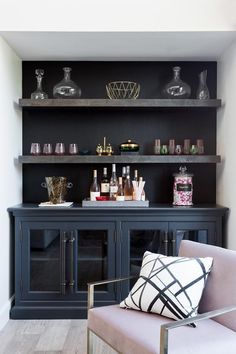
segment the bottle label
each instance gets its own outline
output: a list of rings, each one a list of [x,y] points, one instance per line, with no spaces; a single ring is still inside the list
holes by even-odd
[[[117,193],[118,189],[118,188],[117,184],[116,186],[110,186],[110,193],[113,194]]]
[[[110,187],[109,183],[101,183],[101,193],[109,193]]]
[[[100,192],[90,192],[90,200],[92,201],[96,201],[96,197],[99,197],[100,196]]]
[[[125,199],[125,197],[123,196],[116,196],[116,201],[124,201]]]
[[[185,184],[177,183],[177,191],[190,192],[192,189],[192,185],[190,184]]]
[[[132,195],[126,195],[125,198],[126,201],[130,201],[133,200],[133,199]]]

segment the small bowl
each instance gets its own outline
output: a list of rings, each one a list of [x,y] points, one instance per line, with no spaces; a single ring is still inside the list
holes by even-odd
[[[106,87],[107,94],[110,99],[135,99],[139,96],[140,90],[140,84],[139,84],[135,82],[125,81],[115,81],[107,84]]]

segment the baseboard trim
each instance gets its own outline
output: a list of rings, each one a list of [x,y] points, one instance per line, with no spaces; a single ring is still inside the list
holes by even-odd
[[[12,305],[13,299],[14,301],[14,296],[12,296],[5,304],[2,308],[0,312],[0,330],[2,330],[4,326],[5,326],[8,321],[10,317],[10,310]]]

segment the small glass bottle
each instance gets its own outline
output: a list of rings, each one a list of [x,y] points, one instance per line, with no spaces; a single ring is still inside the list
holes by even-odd
[[[99,197],[100,195],[100,187],[97,180],[97,170],[93,170],[93,181],[90,188],[90,200],[92,201],[96,201],[96,197]]]
[[[110,188],[110,200],[116,200],[116,198],[118,187],[118,182],[116,174],[116,164],[112,164],[112,174],[111,176],[109,188]]]
[[[53,87],[53,96],[56,98],[79,98],[81,95],[81,90],[75,82],[71,80],[70,75],[72,69],[68,67],[64,67],[63,69],[64,73],[64,77],[62,81],[61,81]]]
[[[42,81],[44,73],[44,70],[42,69],[37,69],[35,70],[37,82],[37,86],[36,90],[32,93],[31,94],[31,99],[47,99],[48,97],[48,96],[44,91],[43,93],[42,85]]]
[[[104,196],[109,197],[109,181],[107,175],[107,169],[105,166],[103,169],[103,174],[101,182],[101,196]]]
[[[122,177],[119,177],[119,181],[117,193],[116,197],[116,201],[124,201],[125,199],[124,191],[123,186],[123,184]]]
[[[181,67],[177,66],[176,66],[172,68],[173,72],[173,77],[171,81],[165,85],[164,89],[163,90],[163,94],[165,98],[171,98],[176,99],[181,98],[179,99],[187,98],[189,97],[191,93],[191,89],[189,85],[181,80],[180,75]]]

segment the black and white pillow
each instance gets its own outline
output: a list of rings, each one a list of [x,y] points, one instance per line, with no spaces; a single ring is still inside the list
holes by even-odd
[[[126,299],[119,304],[124,308],[130,308],[147,312],[157,313],[164,316],[175,319],[179,319],[193,317],[197,314],[198,307],[208,275],[212,267],[213,257],[199,258],[172,257],[159,254],[155,254],[150,252],[145,252],[143,259],[139,277]]]

